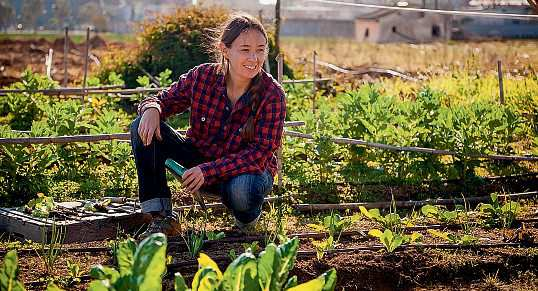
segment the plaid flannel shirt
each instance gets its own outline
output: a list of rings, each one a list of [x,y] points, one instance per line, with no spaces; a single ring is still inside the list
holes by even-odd
[[[140,115],[148,108],[153,107],[159,109],[161,121],[174,114],[180,113],[190,108],[190,127],[187,131],[187,137],[204,157],[206,162],[199,165],[204,175],[205,184],[210,185],[244,173],[254,173],[261,174],[267,168],[274,177],[277,167],[277,162],[274,152],[280,147],[286,111],[285,93],[279,83],[270,75],[263,71],[261,80],[262,84],[261,101],[256,113],[252,111],[250,94],[243,94],[233,107],[228,99],[224,76],[219,69],[221,64],[202,64],[184,74],[166,90],[145,99],[139,104],[138,111]],[[250,114],[254,114],[254,140],[249,142],[242,141],[241,132]]]

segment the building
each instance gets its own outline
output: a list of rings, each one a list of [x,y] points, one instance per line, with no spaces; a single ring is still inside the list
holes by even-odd
[[[355,39],[360,42],[383,43],[397,42],[420,43],[430,42],[450,39],[451,35],[451,31],[450,16],[429,13],[388,10],[380,9],[380,10],[358,17],[355,21]]]

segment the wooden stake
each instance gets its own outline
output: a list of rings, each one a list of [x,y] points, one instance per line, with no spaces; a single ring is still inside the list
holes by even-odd
[[[46,67],[46,74],[49,79],[52,80],[51,72],[52,70],[52,65],[53,53],[53,49],[51,48],[49,48],[49,51],[47,56],[46,57],[46,63],[45,61]]]
[[[501,60],[498,60],[497,62],[498,66],[498,70],[499,88],[499,94],[500,92],[499,98],[500,104],[504,105],[505,103],[504,97],[503,82],[502,65]]]
[[[313,82],[312,101],[312,109],[313,114],[315,114],[316,106],[317,85],[316,66],[317,65],[316,60],[317,52],[315,51],[313,51]]]
[[[90,27],[87,27],[86,34],[86,39],[84,59],[84,68],[83,85],[83,89],[82,102],[84,105],[85,93],[86,86],[87,80],[88,63],[89,47],[89,43]]]
[[[281,142],[281,143],[277,153],[277,158],[278,180],[278,184],[279,190],[281,190],[283,185],[282,168],[282,162],[283,156],[282,158],[283,136]],[[283,58],[282,54],[278,54],[277,59],[277,79],[280,84],[282,84],[283,78]]]
[[[275,46],[276,54],[279,55],[280,53],[280,27],[281,23],[280,6],[280,0],[276,0],[275,9]]]
[[[66,25],[65,29],[64,40],[64,47],[63,64],[64,74],[63,83],[62,87],[67,87],[68,78],[67,65],[67,59],[69,50],[68,37],[68,28]]]

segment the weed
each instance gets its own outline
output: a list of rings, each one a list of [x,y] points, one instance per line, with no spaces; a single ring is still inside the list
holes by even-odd
[[[65,239],[66,232],[65,227],[57,225],[54,220],[51,225],[50,238],[47,235],[45,228],[41,228],[41,240],[40,249],[37,253],[39,257],[44,263],[47,274],[51,275],[53,272],[54,266],[58,259],[62,251],[63,243]],[[47,241],[51,241],[48,244]]]

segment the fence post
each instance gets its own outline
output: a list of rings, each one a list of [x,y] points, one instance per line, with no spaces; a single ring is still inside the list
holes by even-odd
[[[86,34],[86,39],[84,59],[84,66],[83,85],[82,83],[83,89],[82,100],[82,104],[84,107],[84,101],[86,93],[86,89],[87,77],[88,66],[89,44],[90,27],[87,27]]]
[[[316,60],[317,52],[315,51],[313,51],[313,86],[312,95],[313,93],[312,100],[312,109],[313,114],[315,114],[316,106],[317,85],[316,76]]]
[[[68,78],[67,67],[67,60],[69,48],[68,41],[68,26],[65,27],[64,40],[64,48],[63,63],[64,75],[62,87],[67,87]]]
[[[500,90],[499,93],[500,93],[499,98],[500,104],[505,104],[504,95],[503,85],[502,66],[501,60],[498,60],[497,63],[498,67],[498,71],[499,89]]]
[[[278,150],[277,155],[277,163],[278,179],[278,183],[279,191],[283,190],[282,189],[283,184],[282,169],[282,152],[283,142],[284,136],[282,136],[281,143]],[[277,80],[281,85],[283,82],[283,58],[282,54],[278,54],[277,59]]]

